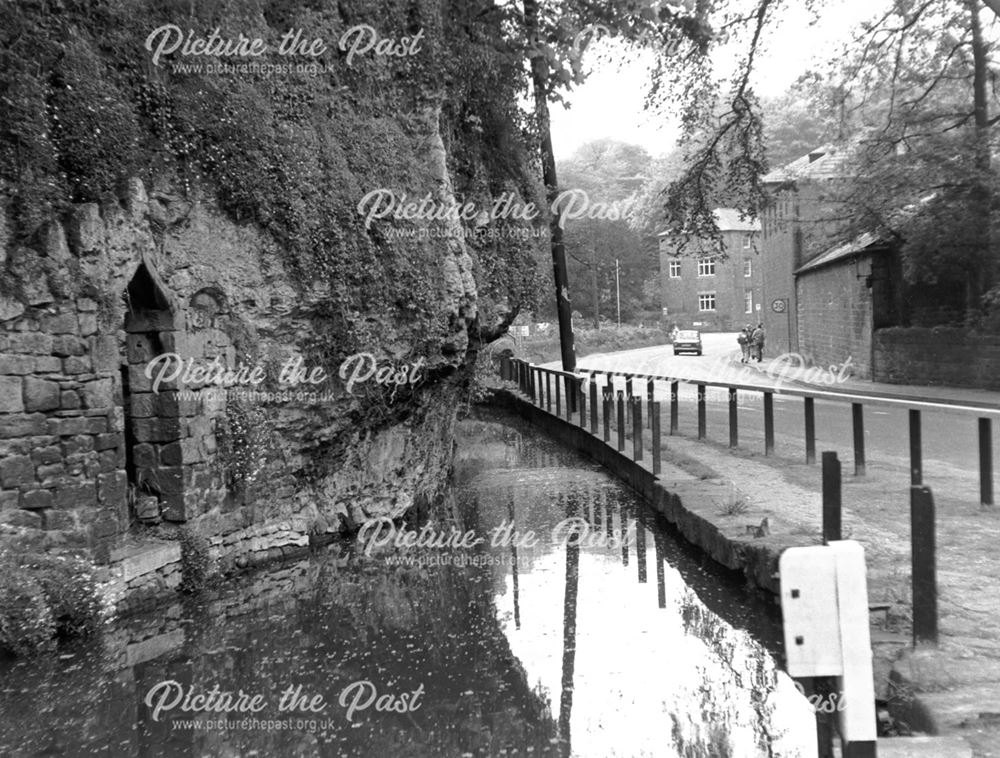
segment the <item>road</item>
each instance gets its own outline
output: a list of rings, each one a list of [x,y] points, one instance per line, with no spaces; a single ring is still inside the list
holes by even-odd
[[[588,356],[580,360],[579,368],[638,373],[769,387],[781,382],[763,372],[740,365],[735,333],[703,334],[704,354],[674,356],[670,345]],[[947,488],[962,497],[978,497],[979,471],[976,416],[947,410],[924,410],[922,414],[924,483],[934,489]],[[904,407],[875,406],[865,406],[865,445],[869,468],[878,467],[905,486],[909,484],[908,410]],[[817,453],[830,449],[838,452],[846,476],[853,472],[853,438],[851,405],[846,402],[816,400],[815,407]],[[774,399],[777,456],[803,460],[805,453],[804,415],[802,398],[777,394]],[[764,445],[762,393],[741,391],[738,395],[739,421],[739,447],[762,453]],[[707,433],[710,440],[728,444],[728,399],[725,388],[709,388],[706,396]],[[695,437],[697,429],[696,389],[693,384],[680,385],[679,433]],[[669,403],[669,384],[656,381],[654,399]],[[871,388],[890,392],[893,386],[872,384]],[[624,378],[615,379],[616,390],[624,388]],[[645,388],[635,379],[635,390],[645,395]]]

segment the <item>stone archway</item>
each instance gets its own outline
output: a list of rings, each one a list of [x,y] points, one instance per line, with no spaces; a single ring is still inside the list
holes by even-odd
[[[161,520],[182,521],[186,519],[184,504],[184,482],[181,448],[182,431],[176,382],[165,382],[155,387],[156,373],[146,368],[159,356],[175,352],[179,332],[175,309],[156,273],[143,261],[139,266],[123,293],[126,306],[124,326],[126,334],[126,354],[122,369],[123,403],[125,418],[126,471],[130,488],[130,523],[156,523]]]

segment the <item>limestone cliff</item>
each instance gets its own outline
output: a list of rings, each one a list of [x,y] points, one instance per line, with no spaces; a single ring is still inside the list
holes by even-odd
[[[512,234],[506,219],[364,219],[358,202],[378,187],[445,207],[467,201],[487,208],[501,194],[530,199],[536,188],[525,156],[529,139],[515,116],[520,63],[499,45],[499,20],[482,20],[469,5],[440,2],[390,3],[380,11],[363,2],[296,8],[283,2],[221,3],[147,4],[145,16],[128,3],[112,1],[95,6],[46,2],[2,9],[3,117],[9,125],[0,144],[0,543],[85,551],[100,561],[130,561],[123,573],[134,582],[177,556],[146,566],[129,547],[156,525],[187,524],[207,539],[222,570],[301,548],[313,534],[343,532],[371,515],[401,516],[414,502],[433,499],[450,464],[453,423],[482,333],[531,297],[539,239]],[[163,22],[260,36],[275,46],[285,28],[305,28],[332,41],[357,25],[428,40],[424,59],[351,61],[335,48],[322,77],[289,70],[284,77],[168,71],[150,61],[145,36]],[[469,59],[504,55],[510,80],[501,85],[492,79],[504,66],[466,71]],[[220,388],[212,368],[229,370],[236,385]]]

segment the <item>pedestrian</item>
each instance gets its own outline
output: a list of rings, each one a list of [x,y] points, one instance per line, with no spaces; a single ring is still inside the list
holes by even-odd
[[[751,328],[748,323],[740,332],[737,338],[737,341],[741,349],[741,363],[747,363],[750,358],[750,346]]]
[[[752,346],[752,356],[758,363],[762,361],[765,341],[765,331],[762,323],[758,323],[757,327],[753,330],[750,341]]]

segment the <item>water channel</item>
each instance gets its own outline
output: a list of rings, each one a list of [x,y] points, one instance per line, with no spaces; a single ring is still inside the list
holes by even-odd
[[[508,417],[483,414],[460,423],[454,488],[424,534],[445,535],[452,526],[467,537],[467,547],[374,545],[404,530],[369,532],[370,555],[359,545],[332,545],[298,562],[281,564],[231,580],[196,598],[156,608],[110,627],[102,639],[61,648],[58,655],[0,664],[0,756],[428,756],[653,756],[712,758],[809,755],[811,710],[774,662],[777,632],[772,605],[748,596],[735,580],[710,568],[626,488],[596,466]]]

